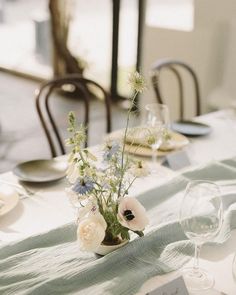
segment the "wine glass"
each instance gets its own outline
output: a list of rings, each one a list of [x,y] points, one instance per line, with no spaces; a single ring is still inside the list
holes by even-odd
[[[232,268],[232,273],[235,281],[236,279],[236,252],[233,259]]]
[[[146,140],[147,144],[151,147],[152,151],[152,168],[151,173],[155,174],[158,172],[157,169],[157,151],[160,147],[163,142],[163,139],[169,126],[169,111],[167,105],[163,104],[154,103],[152,104],[148,104],[145,108],[147,113],[146,120]]]
[[[212,182],[201,180],[193,180],[188,183],[182,203],[180,213],[180,223],[185,234],[188,238],[194,242],[195,246],[195,254],[193,267],[183,269],[183,274],[186,285],[192,291],[196,291],[210,289],[214,284],[214,278],[206,270],[199,268],[199,255],[202,244],[213,239],[218,233],[222,224],[222,218],[223,212],[219,186]]]

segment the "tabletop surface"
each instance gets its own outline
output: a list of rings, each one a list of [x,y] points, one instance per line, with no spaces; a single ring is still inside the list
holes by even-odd
[[[45,185],[36,185],[32,187],[37,192],[34,196],[20,200],[16,208],[1,218],[0,222],[1,242],[8,242],[45,232],[71,222],[75,221],[75,212],[66,195],[65,189],[68,185],[66,179],[57,182]],[[191,162],[191,168],[211,161],[229,158],[236,156],[236,116],[231,109],[217,112],[211,113],[196,118],[197,121],[205,123],[212,127],[212,131],[209,135],[202,137],[190,138],[190,144],[184,148]],[[232,275],[231,268],[236,242],[236,231],[232,231],[232,236],[223,246],[216,251],[208,246],[203,248],[201,256],[201,263],[207,268],[214,273],[217,289],[231,295],[236,294],[236,284]],[[151,175],[145,179],[145,186],[140,178],[133,186],[130,194],[135,196],[136,192],[142,193],[169,180],[184,171],[189,169],[189,166],[179,171],[173,171],[165,167],[160,166],[161,173],[165,176],[158,179]],[[17,180],[11,172],[0,174],[0,179],[12,182],[17,183]],[[90,148],[96,153],[99,153],[99,146]],[[66,161],[62,156],[61,161]]]

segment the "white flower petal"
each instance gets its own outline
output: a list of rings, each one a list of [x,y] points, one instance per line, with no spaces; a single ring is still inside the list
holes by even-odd
[[[149,167],[146,163],[142,161],[138,161],[138,162],[132,165],[130,169],[131,174],[136,177],[144,177],[148,175],[149,173]]]
[[[80,249],[86,251],[95,251],[103,241],[105,236],[105,232],[107,225],[105,221],[105,220],[101,214],[90,215],[89,217],[84,219],[79,223],[77,231],[77,235],[80,245]]]
[[[140,231],[144,230],[144,229],[148,223],[148,219],[146,215],[146,211],[144,207],[134,198],[128,197],[126,197],[121,200],[118,210],[118,214],[117,216],[120,223],[125,227],[130,229],[131,230],[136,231]],[[127,220],[125,216],[124,217],[124,213],[126,210],[130,210],[134,216],[135,217],[131,220]]]
[[[78,167],[77,166],[73,161],[72,164],[71,162],[66,172],[67,176],[67,178],[71,184],[74,184],[79,176],[80,176]]]

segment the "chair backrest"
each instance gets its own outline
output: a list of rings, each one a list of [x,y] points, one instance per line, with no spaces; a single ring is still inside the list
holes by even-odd
[[[165,103],[162,94],[160,90],[160,80],[161,70],[166,69],[170,70],[174,75],[176,79],[179,91],[179,98],[180,108],[179,107],[180,112],[179,117],[182,121],[184,118],[184,110],[185,112],[184,104],[185,100],[184,99],[184,93],[183,78],[181,74],[181,68],[188,72],[192,78],[195,92],[195,114],[196,116],[200,115],[201,111],[200,98],[200,93],[198,79],[196,74],[192,68],[187,64],[182,61],[170,59],[161,59],[156,61],[151,68],[151,76],[152,84],[158,103]]]
[[[91,98],[96,98],[95,91],[91,92],[91,87],[94,89],[98,89],[102,95],[102,99],[104,100],[106,116],[106,131],[108,134],[111,130],[111,118],[110,101],[108,93],[98,83],[88,79],[82,77],[78,75],[69,75],[62,77],[53,79],[41,85],[41,87],[35,91],[36,97],[36,106],[39,117],[50,147],[52,158],[66,153],[64,142],[61,137],[56,122],[52,113],[49,101],[50,98],[55,91],[56,90],[62,90],[64,86],[72,85],[75,90],[76,95],[78,95],[78,99],[83,102],[84,112],[84,118],[82,123],[86,128],[86,135],[88,135],[89,127],[89,120],[90,104]],[[88,143],[86,140],[85,146],[86,148]]]

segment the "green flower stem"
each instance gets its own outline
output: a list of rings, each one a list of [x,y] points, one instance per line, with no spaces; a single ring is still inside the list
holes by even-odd
[[[98,197],[94,191],[93,194],[95,198],[96,198],[99,209],[99,211],[103,216],[104,212],[103,207],[101,201]]]
[[[124,197],[126,193],[130,188],[134,182],[137,178],[138,177],[134,177],[134,178],[129,184],[129,185],[122,196],[123,197]]]
[[[94,183],[98,186],[99,189],[96,189],[97,192],[101,194],[100,195],[99,198],[96,194],[96,192],[94,192],[94,196],[96,197],[97,201],[98,202],[100,202],[100,199],[103,199],[104,203],[107,204],[107,202],[106,198],[103,194],[104,191],[103,190],[101,185],[93,178]],[[99,203],[101,205],[102,207],[102,202],[101,204]]]
[[[122,182],[123,182],[124,172],[124,156],[125,146],[125,142],[127,134],[128,128],[130,117],[130,116],[135,99],[138,93],[138,91],[136,90],[131,101],[131,106],[128,111],[126,124],[124,136],[122,150],[121,168],[121,176],[119,184],[118,194],[118,198],[120,198]]]
[[[85,160],[81,151],[78,151],[79,154],[83,163],[83,164],[87,164],[86,160]]]

